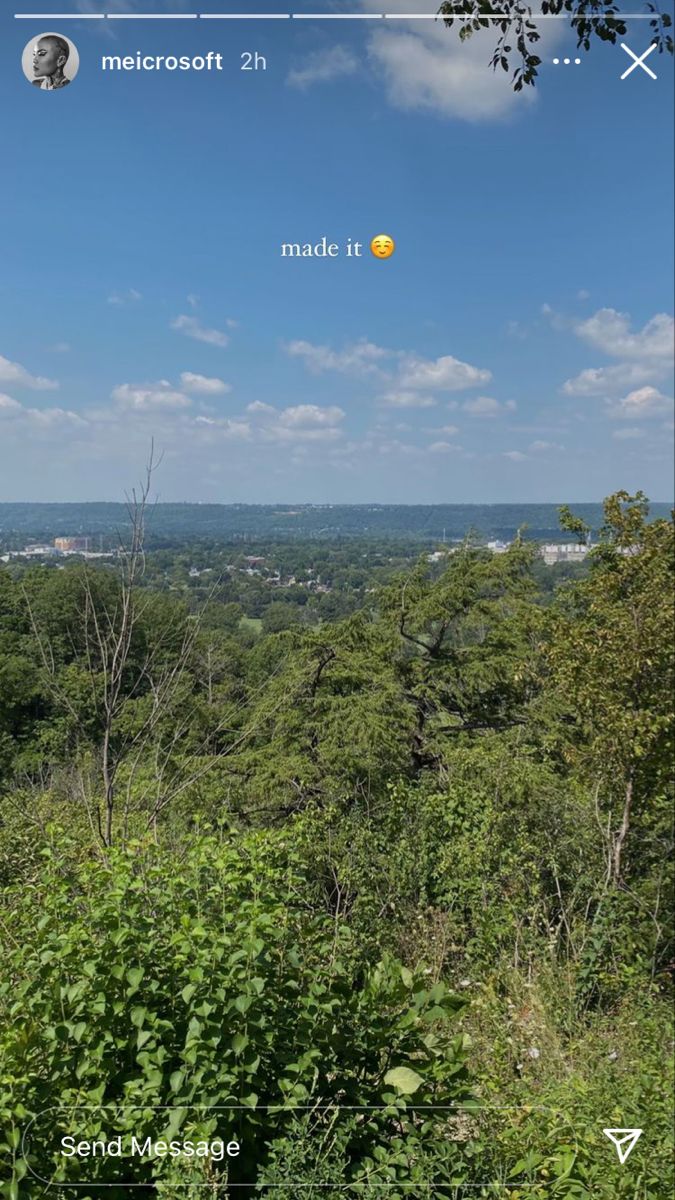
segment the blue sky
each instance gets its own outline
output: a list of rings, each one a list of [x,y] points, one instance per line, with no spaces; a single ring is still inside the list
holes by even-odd
[[[464,43],[435,22],[22,21],[2,19],[1,144],[5,186],[0,203],[0,500],[117,499],[139,475],[152,436],[164,456],[156,486],[165,501],[463,502],[594,500],[619,487],[642,488],[656,501],[672,495],[672,61],[653,53],[656,83],[639,69],[619,80],[630,61],[621,48],[598,45],[576,66],[552,65],[552,57],[575,56],[574,39],[561,22],[542,22],[541,71],[536,92],[518,98],[488,66],[493,35],[479,35]],[[82,58],[77,80],[54,96],[28,86],[19,66],[24,44],[49,28],[72,37]],[[222,52],[224,71],[216,73],[101,73],[100,57],[137,52],[156,55]],[[323,236],[343,247],[348,236],[365,244],[362,258],[282,259],[283,241],[314,242]],[[382,231],[396,238],[396,254],[380,263],[367,250],[371,237]],[[189,11],[189,4],[119,1],[105,10]],[[647,23],[634,22],[626,40],[640,54],[651,40]],[[238,70],[246,49],[266,56],[266,73]],[[41,11],[76,11],[78,1],[49,2]],[[385,11],[411,12],[411,0],[391,0]],[[105,7],[79,0],[82,10]]]

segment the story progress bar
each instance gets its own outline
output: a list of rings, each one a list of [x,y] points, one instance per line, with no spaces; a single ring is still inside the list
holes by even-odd
[[[473,21],[476,14],[406,13],[299,13],[294,12],[280,13],[229,13],[173,13],[169,14],[147,13],[14,13],[14,19],[47,20],[198,20],[279,20],[283,19],[310,20],[437,20],[451,14],[456,21]],[[612,12],[613,20],[654,20],[656,13],[632,13]],[[531,13],[527,15],[527,20],[557,20],[570,21],[570,13]],[[497,12],[491,14],[479,14],[481,20],[498,21],[519,19],[513,13]],[[584,14],[583,21],[602,21],[606,19],[606,14],[596,16]]]

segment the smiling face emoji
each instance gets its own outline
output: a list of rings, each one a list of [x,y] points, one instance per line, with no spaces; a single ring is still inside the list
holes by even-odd
[[[384,234],[380,234],[373,237],[370,244],[371,252],[376,258],[383,259],[389,258],[393,254],[395,247],[394,240],[388,235]]]

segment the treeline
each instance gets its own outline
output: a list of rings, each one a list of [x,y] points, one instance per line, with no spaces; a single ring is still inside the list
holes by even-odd
[[[29,1152],[21,1148],[21,1126],[49,1105],[139,1105],[175,1105],[181,1130],[218,1131],[226,1118],[189,1112],[189,1104],[236,1105],[246,1152],[227,1178],[284,1196],[315,1194],[377,1196],[489,1196],[497,1183],[513,1197],[663,1198],[669,1166],[668,998],[671,829],[672,524],[650,517],[645,497],[618,493],[606,501],[601,539],[585,575],[543,592],[535,547],[521,539],[497,556],[468,541],[439,568],[425,560],[385,576],[349,615],[248,636],[237,619],[218,620],[228,598],[158,590],[148,583],[142,510],[114,570],[88,566],[0,574],[0,874],[8,935],[0,996],[0,1111],[11,1178],[3,1194],[20,1196],[31,1168],[58,1182],[124,1182],[109,1159],[83,1166],[54,1157],[55,1114]],[[633,1153],[633,1174],[613,1163],[601,1127],[637,1124],[650,1128],[649,1146]],[[159,1195],[180,1195],[180,1168],[155,1162],[141,1176]],[[189,1178],[213,1185],[226,1177],[201,1164]],[[564,512],[568,536],[588,535],[581,517]],[[342,1106],[331,1124],[324,1106]]]
[[[422,544],[461,539],[470,528],[483,538],[512,539],[524,524],[535,540],[553,540],[559,536],[558,509],[555,504],[485,504],[409,505],[381,504],[317,505],[282,503],[272,505],[171,503],[161,502],[154,506],[147,528],[148,544],[158,547],[205,538],[235,544],[267,539],[278,542],[308,539],[322,541],[340,538],[408,538]],[[0,545],[6,549],[19,549],[27,538],[50,540],[57,536],[80,534],[102,538],[110,545],[115,545],[118,533],[128,519],[124,503],[0,503]],[[601,504],[576,504],[575,509],[593,531],[598,531],[603,521]],[[668,505],[655,503],[652,515],[667,518]]]

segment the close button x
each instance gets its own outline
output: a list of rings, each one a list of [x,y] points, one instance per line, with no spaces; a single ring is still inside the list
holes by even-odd
[[[634,53],[630,47],[623,43],[620,43],[622,49],[634,60],[631,66],[620,76],[621,80],[625,80],[638,66],[654,80],[658,77],[649,67],[645,65],[644,61],[652,51],[657,50],[657,43],[652,43],[644,53],[639,57]]]

